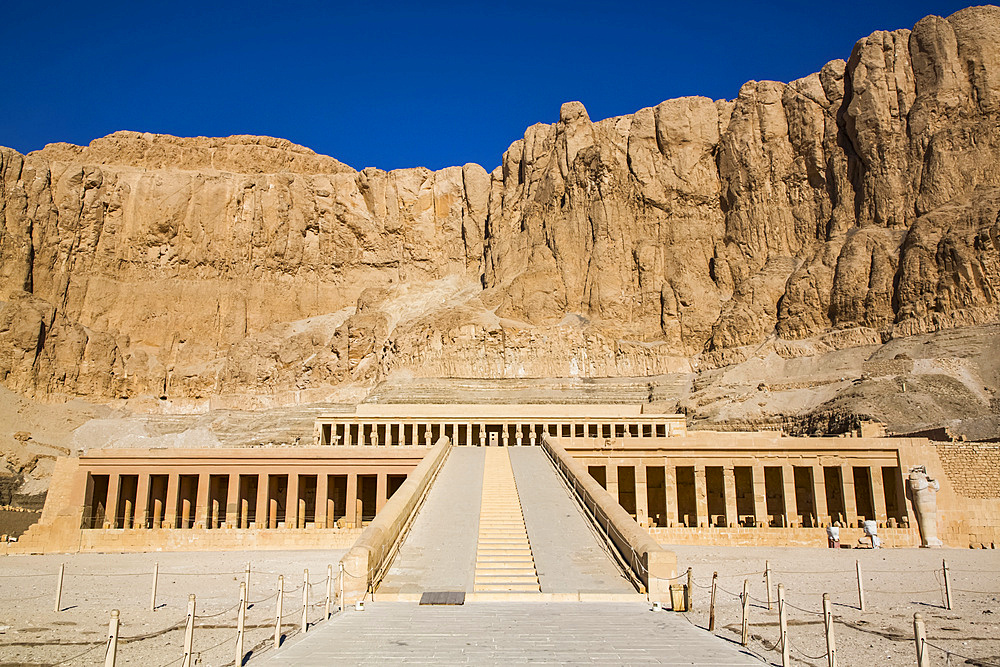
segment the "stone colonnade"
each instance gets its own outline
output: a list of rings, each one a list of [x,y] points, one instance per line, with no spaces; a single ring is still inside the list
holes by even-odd
[[[662,527],[817,527],[835,525],[856,527],[864,520],[875,520],[883,527],[909,526],[902,477],[898,461],[890,459],[825,458],[810,460],[799,456],[720,460],[715,457],[673,457],[621,459],[617,451],[612,460],[587,452],[583,459],[593,477],[619,500],[620,504],[641,523]]]
[[[397,451],[395,457],[330,457],[330,449],[298,448],[291,450],[271,449],[217,450],[178,457],[152,451],[130,451],[127,456],[118,456],[110,449],[81,457],[81,475],[86,476],[75,493],[83,507],[81,528],[168,529],[286,529],[357,527],[372,519],[403,482],[425,453],[423,448],[407,452]]]
[[[613,419],[589,420],[576,418],[550,421],[509,419],[493,421],[443,419],[439,421],[422,420],[348,419],[320,420],[317,424],[317,445],[368,446],[398,446],[419,445],[428,446],[442,436],[449,437],[456,446],[534,446],[538,444],[543,433],[572,440],[581,439],[645,438],[674,436],[684,432],[683,417],[670,416],[638,417],[631,419]]]

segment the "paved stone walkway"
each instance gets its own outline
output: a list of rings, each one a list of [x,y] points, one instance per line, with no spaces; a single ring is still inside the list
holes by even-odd
[[[643,603],[535,602],[507,603],[475,602],[453,607],[419,606],[413,603],[370,602],[362,613],[350,609],[260,659],[260,665],[313,665],[452,664],[507,665],[528,663],[606,665],[652,664],[714,666],[740,666],[765,664],[742,648],[703,631],[673,612],[653,612]]]
[[[624,577],[601,546],[580,510],[541,447],[507,447],[516,479],[526,525],[542,590],[548,593],[597,593],[634,594],[636,590]]]
[[[478,447],[454,447],[449,454],[392,565],[377,591],[383,594],[404,593],[417,594],[427,591],[472,591],[478,536],[484,462],[483,449]]]

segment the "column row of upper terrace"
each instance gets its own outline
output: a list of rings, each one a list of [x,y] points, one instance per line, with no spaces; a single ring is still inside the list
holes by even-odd
[[[675,437],[687,433],[684,415],[648,412],[649,406],[593,404],[570,405],[560,404],[517,405],[467,404],[434,405],[426,404],[360,404],[354,414],[337,414],[321,415],[316,422],[314,437],[318,445],[373,446],[428,445],[444,435],[460,446],[535,446],[544,432],[557,437],[590,439]]]

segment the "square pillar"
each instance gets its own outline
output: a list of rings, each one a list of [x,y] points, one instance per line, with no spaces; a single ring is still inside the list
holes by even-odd
[[[730,527],[734,527],[739,525],[739,519],[737,505],[735,470],[734,466],[725,466],[723,469],[723,475],[725,499],[726,517],[726,525]]]
[[[640,463],[635,466],[635,486],[636,502],[637,520],[641,526],[644,520],[647,528],[649,524],[647,477],[646,465]]]
[[[607,491],[612,496],[616,503],[620,505],[620,501],[618,481],[618,474],[617,465],[612,464],[610,461],[607,470]]]
[[[149,515],[149,508],[148,508],[151,477],[148,472],[140,472],[138,476],[136,502],[134,516],[134,528],[146,528]]]
[[[288,473],[287,496],[286,500],[285,525],[286,528],[298,528],[299,494],[299,473],[295,472]]]
[[[169,473],[167,482],[166,497],[166,503],[164,509],[164,524],[169,528],[175,528],[178,526],[177,513],[177,506],[180,482],[179,477],[179,473]]]
[[[381,472],[376,475],[376,513],[380,512],[386,503],[387,499],[387,473]]]
[[[799,522],[799,513],[797,510],[797,506],[795,494],[794,469],[792,465],[783,465],[781,469],[782,473],[783,493],[783,497],[784,527],[791,527]]]
[[[210,505],[208,501],[210,488],[210,473],[200,473],[198,476],[198,483],[194,513],[195,528],[207,528],[209,525],[211,509]]]
[[[265,473],[258,474],[255,516],[255,527],[259,529],[264,529],[268,527],[267,516],[269,488],[269,475]]]
[[[356,473],[350,472],[347,476],[347,496],[345,514],[345,521],[350,523],[355,527],[360,527],[361,523],[361,515],[358,506],[358,477]]]
[[[225,515],[225,523],[234,528],[240,528],[239,516],[240,502],[239,496],[240,482],[240,477],[239,473],[234,471],[228,475],[227,484],[227,495]]]
[[[887,525],[888,519],[884,487],[882,468],[880,464],[870,465],[870,474],[875,516],[876,522],[883,526]]]
[[[119,473],[109,473],[108,496],[107,504],[105,508],[105,523],[110,524],[110,528],[116,528],[117,508],[120,492],[121,479]]]
[[[767,514],[766,491],[763,465],[755,465],[752,467],[755,523],[756,527],[765,527],[769,526],[769,518]]]
[[[856,527],[858,523],[857,505],[853,473],[853,466],[845,463],[841,465],[843,492],[845,511],[845,521],[849,527]]]
[[[828,502],[827,501],[824,469],[822,465],[817,466],[815,464],[811,469],[812,485],[817,516],[817,521],[820,526],[824,526],[830,522]]]
[[[705,465],[694,465],[695,479],[696,513],[697,511],[696,526],[712,526],[711,519],[708,515],[707,489],[707,471]]]
[[[315,522],[318,527],[323,528],[328,527],[329,505],[328,499],[329,493],[329,476],[326,471],[320,471],[317,475]],[[403,432],[402,427],[400,427],[400,437]]]
[[[674,526],[678,521],[678,511],[676,481],[676,467],[669,464],[669,461],[664,461],[665,506],[666,518],[668,527]]]

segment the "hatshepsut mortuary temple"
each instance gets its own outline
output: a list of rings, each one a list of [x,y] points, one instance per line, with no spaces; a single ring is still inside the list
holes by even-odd
[[[601,489],[601,500],[622,509],[630,522],[661,544],[825,546],[828,526],[841,526],[843,541],[858,541],[865,521],[876,521],[884,546],[904,547],[921,545],[919,513],[908,476],[918,469],[937,484],[934,517],[924,517],[924,543],[964,546],[1000,541],[1000,500],[990,497],[1000,464],[995,453],[977,458],[975,444],[936,444],[924,438],[886,437],[879,424],[867,424],[847,437],[790,437],[778,432],[687,431],[684,415],[650,413],[648,405],[358,404],[352,413],[323,414],[316,419],[313,432],[301,434],[308,445],[191,449],[94,449],[80,456],[59,459],[41,520],[10,549],[29,552],[130,550],[349,547],[432,452],[440,448],[533,448],[545,451],[553,465],[568,461]],[[434,476],[417,482],[433,487]],[[554,473],[548,483],[561,484]]]

